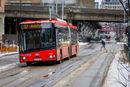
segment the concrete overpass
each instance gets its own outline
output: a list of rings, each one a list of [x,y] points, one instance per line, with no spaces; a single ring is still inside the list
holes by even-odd
[[[122,10],[114,10],[98,9],[90,9],[86,8],[74,7],[66,7],[65,9],[65,13],[64,17],[65,19],[74,20],[85,21],[89,21],[102,22],[100,21],[109,22],[123,22],[124,15]],[[49,12],[49,7],[39,6],[35,5],[31,6],[33,5],[28,6],[12,5],[6,5],[5,10],[6,17],[20,17],[20,16],[24,18],[46,18],[50,17],[48,16]],[[61,9],[59,9],[59,14],[61,14]]]

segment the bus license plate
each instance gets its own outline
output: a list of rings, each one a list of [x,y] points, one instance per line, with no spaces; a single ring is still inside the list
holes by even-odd
[[[35,58],[34,61],[41,61],[43,59],[39,58]]]

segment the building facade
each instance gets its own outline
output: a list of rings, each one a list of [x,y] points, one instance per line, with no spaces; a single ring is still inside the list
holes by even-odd
[[[4,15],[5,9],[5,0],[0,0],[0,42],[2,40],[2,36],[4,33],[4,23],[5,13]]]
[[[123,8],[120,2],[118,1],[120,0],[102,0],[101,7],[103,9],[114,9],[119,10],[123,9]],[[123,0],[123,1],[124,1],[125,0]]]

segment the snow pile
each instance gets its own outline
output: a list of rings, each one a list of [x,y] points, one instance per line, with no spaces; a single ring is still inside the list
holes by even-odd
[[[126,57],[125,57],[123,52],[121,51],[119,52],[115,55],[115,58],[110,67],[109,70],[108,74],[104,83],[104,86],[102,87],[130,87],[130,65],[129,65],[127,61],[126,63]]]
[[[89,44],[87,43],[79,42],[79,44],[80,46]]]

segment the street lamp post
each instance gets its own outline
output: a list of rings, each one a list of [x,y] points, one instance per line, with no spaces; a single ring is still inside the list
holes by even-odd
[[[21,6],[22,0],[20,0],[20,2],[19,7],[20,5],[19,10],[19,24],[21,21]]]
[[[58,0],[56,0],[56,15],[58,15]]]
[[[62,0],[62,21],[64,18],[64,6],[65,2],[66,1]]]
[[[22,20],[22,15],[21,14],[22,6],[21,8],[22,4],[22,0],[20,0],[19,5],[19,18],[17,19],[19,19],[17,23],[17,27],[19,28],[18,31],[18,39],[19,37],[19,31],[21,31],[21,27],[20,24]],[[19,45],[19,38],[18,40],[18,47]]]
[[[126,18],[126,13],[124,9],[124,28],[125,30],[125,26]],[[126,0],[124,2],[124,6],[126,9]]]
[[[50,5],[49,10],[49,18],[51,21],[52,17],[52,7]]]

